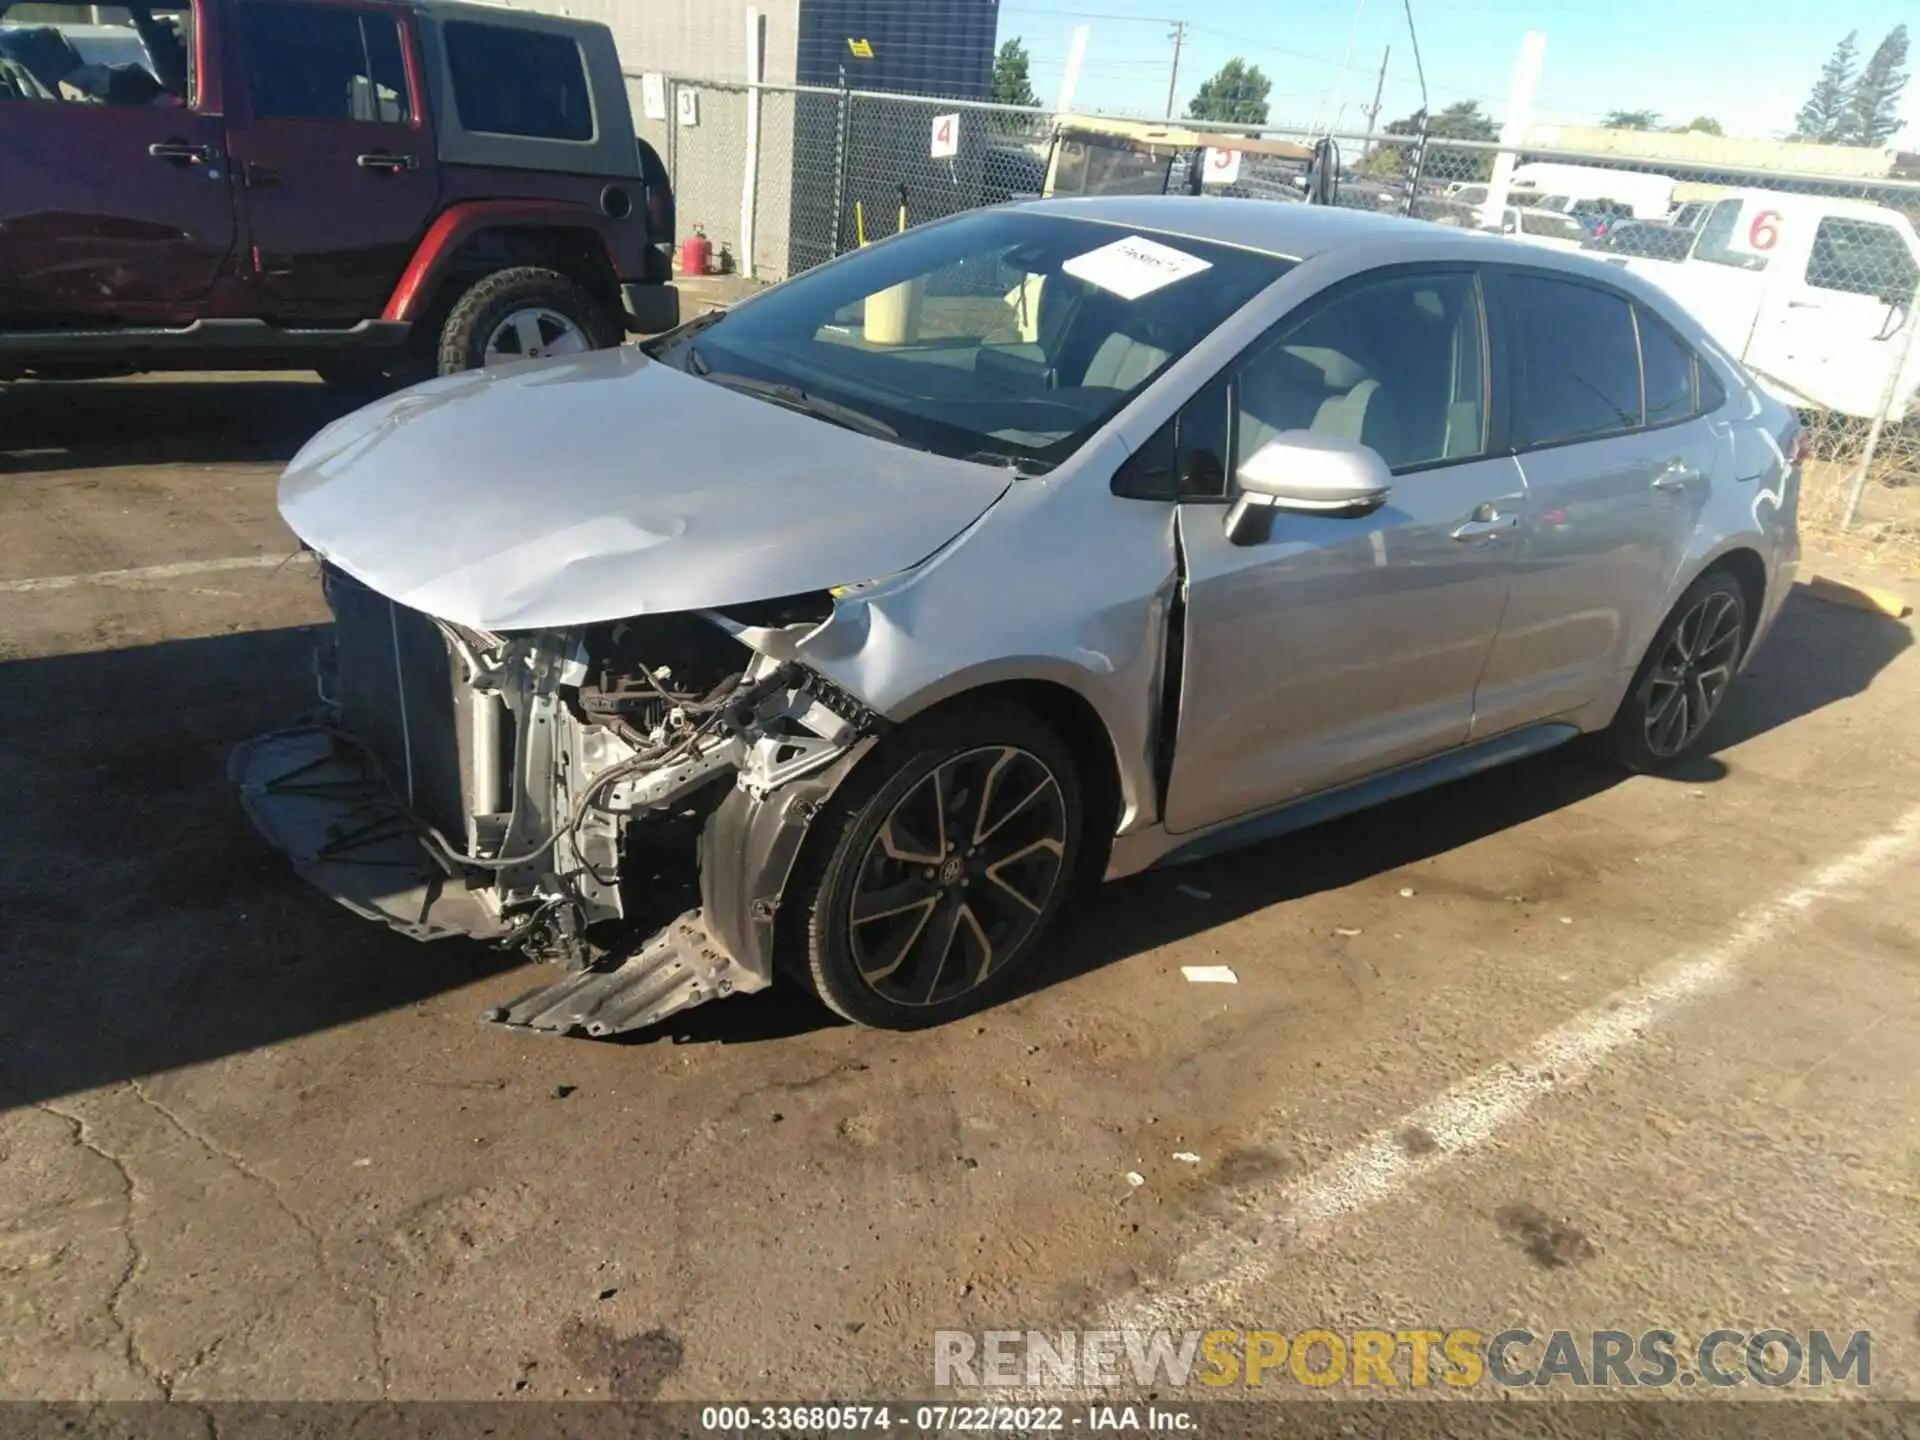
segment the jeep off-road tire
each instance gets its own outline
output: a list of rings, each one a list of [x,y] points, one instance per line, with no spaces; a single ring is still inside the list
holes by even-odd
[[[886,1029],[919,1029],[944,1023],[993,1005],[1021,980],[1067,897],[1081,858],[1084,824],[1083,787],[1069,748],[1053,730],[1024,708],[998,701],[945,708],[891,733],[861,762],[815,821],[782,904],[781,968],[840,1015],[859,1024]]]
[[[1615,762],[1634,773],[1654,772],[1694,751],[1717,714],[1746,652],[1753,622],[1743,587],[1729,570],[1716,566],[1703,573],[1682,595],[1656,633],[1611,724],[1599,737],[1604,750]]]
[[[579,333],[588,349],[608,348],[620,342],[623,330],[617,316],[587,289],[563,273],[542,267],[524,266],[497,271],[474,282],[456,301],[441,328],[436,363],[437,374],[448,375],[482,367],[487,363],[488,345],[502,325],[518,313],[543,313],[559,317]]]

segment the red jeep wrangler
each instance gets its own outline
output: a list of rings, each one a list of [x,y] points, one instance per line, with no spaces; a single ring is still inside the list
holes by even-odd
[[[0,3],[0,376],[80,377],[151,369],[313,368],[330,381],[358,385],[617,344],[624,331],[655,332],[677,324],[671,191],[657,154],[635,136],[613,37],[604,25],[501,8],[425,0],[176,0],[117,7]],[[128,24],[81,23],[100,14],[128,16]]]

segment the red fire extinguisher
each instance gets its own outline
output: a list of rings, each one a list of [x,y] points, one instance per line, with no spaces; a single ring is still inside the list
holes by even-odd
[[[702,229],[696,227],[692,235],[685,237],[681,246],[679,267],[682,274],[707,274],[711,263],[712,246]]]

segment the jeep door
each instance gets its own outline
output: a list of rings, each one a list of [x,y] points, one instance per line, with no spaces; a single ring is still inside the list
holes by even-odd
[[[168,54],[150,59],[143,78],[124,72],[103,88],[99,67],[80,77],[82,56],[55,24],[14,30],[9,43],[10,63],[0,69],[0,327],[42,324],[61,317],[93,317],[175,324],[192,318],[229,261],[236,237],[217,73],[202,73],[198,7],[157,6],[165,26]],[[61,6],[75,24],[89,18],[88,6]]]
[[[1527,496],[1514,459],[1493,453],[1484,304],[1474,268],[1440,264],[1364,272],[1309,301],[1228,369],[1225,386],[1203,391],[1180,417],[1182,436],[1218,435],[1186,442],[1230,461],[1183,466],[1219,479],[1215,496],[1189,495],[1179,507],[1179,536],[1187,572],[1183,680],[1165,822],[1177,834],[1197,829],[1461,745],[1470,734],[1476,686],[1501,623]],[[1376,449],[1394,473],[1392,492],[1383,509],[1355,518],[1272,512],[1270,529],[1230,538],[1224,525],[1234,472],[1276,433],[1301,430],[1336,435]]]
[[[302,0],[239,0],[236,74],[244,80],[229,138],[265,311],[270,318],[344,320],[380,317],[435,209],[438,185],[434,140],[413,13],[403,6],[306,2]]]

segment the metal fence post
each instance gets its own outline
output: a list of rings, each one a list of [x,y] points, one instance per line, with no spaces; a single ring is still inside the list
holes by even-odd
[[[1420,116],[1418,128],[1414,142],[1402,214],[1408,217],[1414,216],[1424,169],[1429,136],[1429,118],[1423,110]]]
[[[840,87],[835,147],[833,197],[833,207],[830,231],[830,257],[836,257],[842,253],[843,229],[844,223],[843,216],[849,155],[851,96],[844,66],[840,71]]]
[[[1840,523],[1841,531],[1850,530],[1854,523],[1887,421],[1896,404],[1900,404],[1904,414],[1904,384],[1913,348],[1916,331],[1920,331],[1920,291],[1907,301],[1904,327],[1905,334],[1896,363],[1889,376],[1871,424],[1858,467],[1852,478]]]
[[[763,71],[763,35],[760,10],[750,6],[746,12],[748,33],[746,55],[747,81],[744,158],[740,218],[740,252],[737,271],[745,278],[753,278],[759,171],[761,101],[760,83]]]

